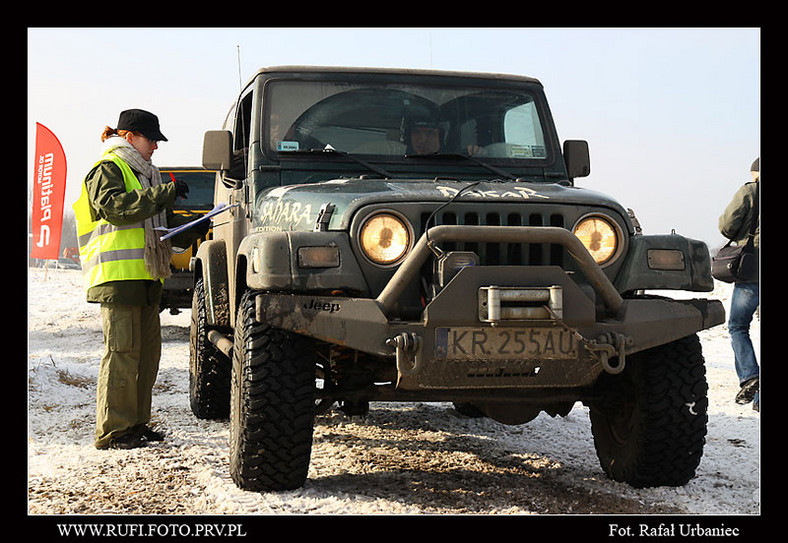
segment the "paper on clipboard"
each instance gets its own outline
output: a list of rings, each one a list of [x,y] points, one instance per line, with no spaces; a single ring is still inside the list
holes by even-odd
[[[207,220],[220,213],[228,210],[239,205],[238,203],[230,205],[223,203],[219,203],[209,212],[196,219],[178,227],[174,228],[158,227],[154,229],[167,232],[166,234],[160,237],[160,241],[163,241],[188,229],[203,221]]]

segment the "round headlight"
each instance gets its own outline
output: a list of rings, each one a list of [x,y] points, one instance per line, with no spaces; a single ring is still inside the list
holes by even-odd
[[[592,256],[597,264],[603,264],[611,260],[617,251],[619,242],[617,230],[609,220],[599,216],[591,216],[583,219],[575,226],[573,232],[580,240]]]
[[[391,265],[400,261],[407,253],[410,248],[412,241],[411,231],[402,219],[391,213],[380,213],[369,218],[365,221],[360,230],[360,245],[365,255],[373,262],[380,265]]]

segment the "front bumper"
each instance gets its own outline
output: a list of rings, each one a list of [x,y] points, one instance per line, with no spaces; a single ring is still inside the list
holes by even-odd
[[[620,373],[629,354],[663,344],[725,322],[721,301],[703,299],[681,300],[650,298],[623,299],[575,236],[563,228],[438,226],[431,229],[428,238],[435,244],[456,240],[484,242],[489,240],[561,244],[577,262],[585,281],[578,283],[571,274],[556,266],[484,266],[462,268],[424,309],[419,321],[402,321],[394,315],[397,300],[433,253],[424,235],[376,299],[285,294],[261,292],[256,297],[257,317],[260,322],[396,361],[398,378],[396,387],[401,390],[553,389],[588,386],[601,372]]]

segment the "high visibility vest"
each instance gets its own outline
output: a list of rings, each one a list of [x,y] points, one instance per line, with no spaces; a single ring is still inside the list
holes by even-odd
[[[86,183],[83,182],[81,196],[73,206],[76,220],[80,260],[83,272],[83,279],[86,289],[106,282],[124,280],[155,280],[145,268],[144,256],[145,238],[143,222],[130,225],[116,226],[105,220],[94,216],[87,193]],[[111,156],[111,160],[120,168],[127,193],[143,187],[129,166],[121,159]]]

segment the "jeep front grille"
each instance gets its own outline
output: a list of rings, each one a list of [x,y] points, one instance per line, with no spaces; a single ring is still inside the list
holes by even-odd
[[[563,215],[549,212],[526,212],[517,210],[480,212],[476,211],[458,211],[456,206],[440,211],[430,218],[431,212],[421,211],[418,222],[413,225],[418,229],[417,236],[423,234],[430,219],[430,227],[439,225],[510,226],[542,226],[565,227],[567,222]],[[476,253],[479,257],[481,265],[495,266],[512,265],[549,265],[564,266],[563,248],[559,245],[549,244],[476,243],[449,243],[441,249],[448,251],[470,251]]]

